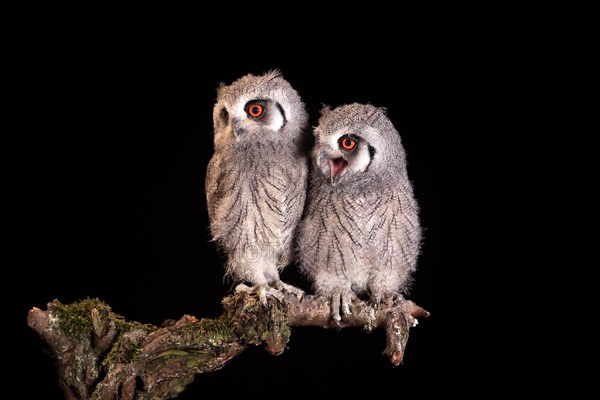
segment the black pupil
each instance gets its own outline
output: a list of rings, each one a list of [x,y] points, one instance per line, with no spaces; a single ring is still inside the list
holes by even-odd
[[[256,106],[252,106],[251,109],[251,113],[255,115],[260,113],[260,107]]]
[[[349,139],[345,139],[344,142],[344,146],[347,147],[351,147],[352,145],[352,141]]]

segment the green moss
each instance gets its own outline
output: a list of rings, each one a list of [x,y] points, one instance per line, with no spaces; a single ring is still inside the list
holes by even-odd
[[[254,296],[234,295],[223,299],[224,311],[219,318],[197,320],[190,316],[178,326],[178,334],[173,346],[182,350],[168,350],[157,358],[168,357],[180,358],[191,368],[205,369],[224,344],[235,342],[259,345],[264,343],[277,349],[274,353],[282,352],[291,335],[291,330],[287,323],[287,306],[276,301],[272,301],[266,309]],[[117,330],[114,344],[101,364],[105,368],[118,363],[129,363],[137,357],[146,336],[159,328],[152,325],[126,321],[123,317],[113,312],[109,306],[97,298],[89,298],[78,302],[64,305],[57,302],[52,310],[56,317],[60,327],[67,335],[75,340],[91,340],[94,329],[92,313],[95,309],[96,331],[104,332],[113,320]]]
[[[143,324],[135,321],[131,322],[126,321],[123,317],[113,312],[111,308],[107,304],[96,298],[87,298],[87,299],[69,304],[64,304],[56,303],[52,309],[56,316],[61,330],[67,335],[73,339],[79,341],[85,338],[91,339],[91,335],[93,330],[92,310],[96,310],[97,319],[103,326],[108,326],[110,321],[114,321],[117,331],[116,340],[106,358],[103,360],[102,365],[105,366],[115,362],[129,362],[140,352],[141,348],[140,344],[122,340],[122,336],[125,332],[129,332],[135,330],[140,330],[146,334],[156,330],[155,326],[148,324]]]
[[[288,310],[286,306],[282,306],[276,308],[273,312],[272,320],[275,321],[276,327],[278,334],[283,337],[287,338],[286,342],[288,341],[291,335],[291,329],[288,323]]]
[[[92,309],[96,309],[101,319],[104,320],[109,319],[113,313],[108,305],[96,298],[89,298],[79,302],[68,304],[58,304],[54,306],[52,310],[58,318],[58,322],[62,331],[70,337],[76,339],[80,339],[89,335],[93,328],[91,316]]]
[[[182,339],[178,345],[190,347],[195,347],[204,348],[220,346],[224,343],[230,342],[232,339],[227,319],[222,316],[222,317],[215,319],[205,319],[190,321],[186,326],[182,327],[181,337]]]
[[[175,349],[171,349],[163,352],[156,356],[156,358],[151,362],[156,362],[156,360],[167,357],[172,357],[176,360],[184,360],[185,364],[188,368],[201,368],[205,366],[206,362],[213,359],[214,355],[210,352],[200,350],[192,349],[187,350]]]
[[[143,324],[135,321],[131,322],[126,321],[122,316],[115,313],[112,310],[106,303],[96,298],[87,298],[87,299],[69,304],[56,304],[52,310],[58,318],[58,322],[62,331],[66,333],[70,338],[79,339],[89,336],[93,329],[92,314],[92,309],[96,310],[101,321],[106,323],[113,319],[119,333],[141,328],[144,332],[149,333],[157,329],[155,326],[148,324]]]
[[[148,334],[159,329],[155,326],[150,324],[145,324],[134,321],[125,321],[122,317],[118,315],[114,315],[115,317],[115,321],[118,332],[126,332],[131,330],[140,329]]]
[[[186,365],[189,368],[194,369],[198,368],[198,369],[202,370],[211,366],[213,364],[210,362],[214,360],[214,356],[206,353],[202,353],[197,352],[194,356],[187,360]]]
[[[106,357],[102,362],[102,367],[108,367],[114,364],[121,363],[126,364],[132,361],[141,351],[143,341],[135,342],[128,340],[124,340],[124,336],[119,336]]]
[[[259,301],[257,297],[250,297],[242,295],[234,295],[224,299],[223,305],[226,311],[223,317],[227,322],[227,326],[231,326],[237,337],[244,343],[258,345],[264,341],[269,342],[276,342],[284,345],[288,342],[291,335],[291,330],[287,322],[287,316],[288,310],[286,304],[275,301],[269,301],[269,306],[265,308]]]
[[[189,384],[193,382],[194,378],[194,377],[193,373],[189,375],[184,376],[181,378],[176,380],[172,380],[169,384],[169,390],[171,395],[175,395],[175,396],[183,392]]]

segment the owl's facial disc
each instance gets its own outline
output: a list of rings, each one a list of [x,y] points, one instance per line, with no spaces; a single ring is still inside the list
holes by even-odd
[[[344,134],[338,138],[334,145],[336,151],[330,155],[328,160],[330,173],[331,183],[334,187],[349,166],[349,160],[352,161],[356,156],[357,149],[359,144],[359,137],[353,134]]]
[[[244,98],[233,107],[236,111],[232,122],[233,134],[239,142],[247,133],[259,131],[264,134],[264,128],[274,132],[278,132],[286,125],[287,121],[285,113],[283,108],[280,104],[269,99],[262,99],[259,98],[246,101]]]
[[[364,137],[346,131],[342,131],[335,135],[331,135],[327,140],[327,146],[320,152],[319,161],[323,173],[330,178],[332,187],[338,185],[342,180],[359,178],[363,172],[367,170],[375,155],[375,150]]]

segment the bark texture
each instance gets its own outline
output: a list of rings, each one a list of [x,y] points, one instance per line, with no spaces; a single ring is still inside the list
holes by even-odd
[[[60,385],[68,400],[157,399],[174,398],[192,382],[196,374],[218,370],[250,345],[262,345],[270,354],[279,355],[285,350],[293,326],[311,326],[330,328],[362,327],[368,331],[378,328],[385,329],[387,341],[384,352],[394,366],[401,363],[411,327],[416,325],[417,318],[430,316],[427,311],[408,300],[375,309],[361,300],[352,304],[352,314],[337,324],[331,320],[329,299],[305,295],[301,300],[293,295],[286,295],[281,302],[270,297],[268,307],[263,307],[255,295],[239,293],[223,298],[223,314],[217,319],[199,319],[186,314],[178,320],[165,321],[160,327],[125,320],[99,299],[88,299],[70,304],[62,304],[57,300],[48,303],[46,311],[33,307],[27,317],[28,324],[48,344],[55,361]]]

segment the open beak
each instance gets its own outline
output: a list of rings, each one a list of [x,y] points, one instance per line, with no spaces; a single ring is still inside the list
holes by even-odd
[[[330,170],[331,176],[331,183],[334,187],[338,180],[338,176],[343,172],[348,165],[348,163],[344,158],[338,157],[340,158],[335,158],[329,159]]]

